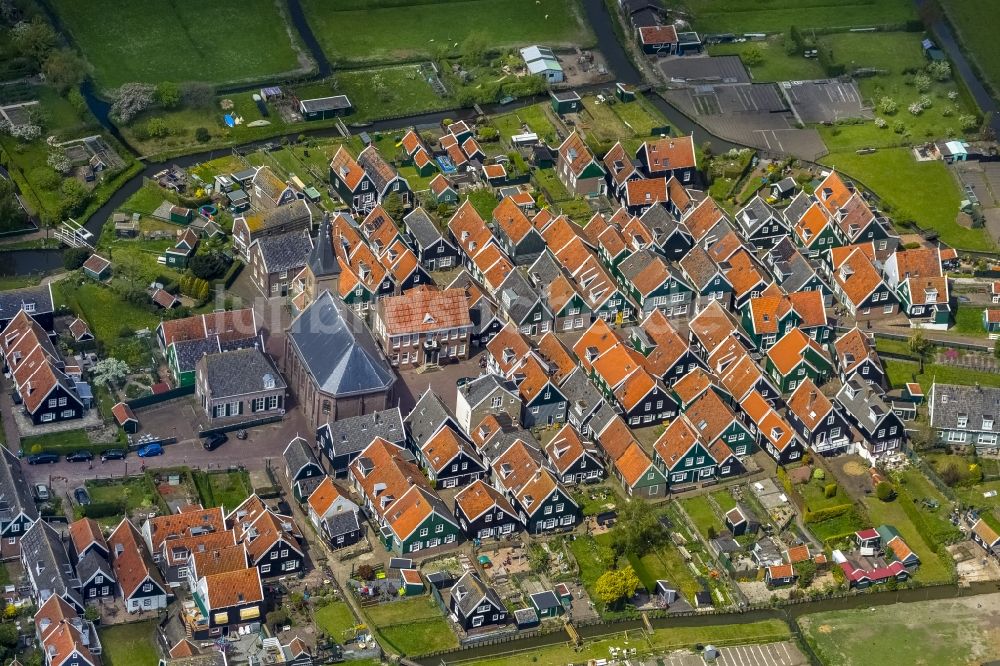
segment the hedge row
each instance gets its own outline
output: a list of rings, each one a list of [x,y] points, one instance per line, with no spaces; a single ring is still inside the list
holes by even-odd
[[[851,504],[844,504],[836,506],[805,512],[803,519],[806,524],[817,523],[829,519],[841,516],[851,511],[853,507]]]

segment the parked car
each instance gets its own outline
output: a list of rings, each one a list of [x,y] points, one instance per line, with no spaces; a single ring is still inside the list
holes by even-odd
[[[93,460],[94,456],[90,451],[77,451],[67,455],[65,459],[69,462],[88,462]]]
[[[456,387],[460,388],[473,381],[477,378],[475,377],[471,377],[465,376],[467,377],[461,377],[456,380]]]
[[[39,453],[28,456],[27,460],[29,464],[33,465],[38,464],[49,464],[59,462],[59,455],[51,453]]]
[[[91,499],[87,491],[84,487],[77,487],[74,491],[74,497],[78,504],[82,506],[86,506],[91,503]]]
[[[46,484],[36,484],[34,487],[34,493],[36,500],[42,502],[46,501],[50,499],[50,492]]]
[[[227,441],[228,441],[228,436],[224,433],[213,433],[204,438],[203,439],[203,446],[205,450],[211,451],[217,448]]]
[[[126,451],[122,449],[110,449],[102,452],[101,457],[102,462],[110,460],[120,460],[125,459],[126,455]]]
[[[142,447],[137,452],[138,457],[152,457],[162,455],[164,451],[162,445],[158,443],[153,443]]]

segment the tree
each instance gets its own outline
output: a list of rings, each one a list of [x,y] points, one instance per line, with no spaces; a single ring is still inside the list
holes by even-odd
[[[56,171],[61,174],[66,174],[71,170],[72,165],[68,157],[62,148],[57,146],[52,146],[49,151],[46,160],[47,165]]]
[[[946,81],[951,78],[952,72],[950,63],[946,61],[934,61],[929,64],[927,68],[929,75],[938,81]]]
[[[84,619],[91,622],[94,622],[100,619],[101,614],[97,607],[92,605],[86,607],[84,614]]]
[[[611,569],[602,574],[595,583],[595,593],[600,601],[609,607],[614,607],[633,596],[640,583],[638,578],[631,566],[627,566],[621,569]]]
[[[65,269],[71,271],[80,268],[89,257],[91,253],[89,249],[84,247],[78,247],[76,248],[68,248],[63,253],[63,264]]]
[[[47,81],[55,87],[62,94],[78,86],[86,78],[87,70],[86,62],[73,50],[68,48],[63,48],[52,52],[46,59],[42,68]]]
[[[123,84],[116,92],[114,101],[111,106],[110,115],[122,123],[127,124],[141,113],[151,107],[154,103],[155,87],[149,84],[135,82]]]
[[[468,34],[461,44],[460,50],[462,57],[468,65],[475,65],[481,63],[485,55],[488,43],[488,38],[484,32],[480,31],[473,31]]]
[[[30,22],[22,22],[13,27],[13,44],[20,54],[31,59],[37,64],[41,65],[45,59],[58,46],[58,38],[53,28],[39,16],[35,18]]]
[[[923,332],[918,329],[910,338],[908,342],[908,348],[919,358],[919,374],[924,374],[924,366],[926,358],[930,355],[933,349],[933,343],[924,337]]]
[[[60,189],[60,202],[66,214],[71,215],[77,214],[82,211],[87,202],[90,194],[86,187],[80,181],[75,178],[69,178],[64,180]]]
[[[995,358],[1000,359],[1000,338],[999,338],[995,341],[994,348],[994,354]]]
[[[95,382],[109,386],[116,385],[123,381],[130,372],[129,366],[123,361],[112,357],[108,357],[97,362],[92,369],[92,376]]]
[[[637,500],[627,502],[620,507],[618,519],[613,529],[613,549],[620,555],[633,555],[637,557],[641,556],[662,542],[665,533],[661,526],[651,505],[645,502]]]
[[[17,645],[19,638],[19,634],[16,624],[7,622],[0,624],[0,644],[8,648],[11,648]]]
[[[893,115],[898,109],[898,103],[892,97],[884,96],[879,99],[878,106],[878,110],[882,113],[888,115]]]
[[[163,107],[169,109],[177,107],[181,101],[181,89],[176,83],[164,81],[157,85],[155,93],[157,102]]]
[[[133,337],[128,337],[115,344],[109,351],[109,355],[124,362],[131,368],[138,368],[147,364],[149,359],[149,355],[143,343],[139,338]]]
[[[967,114],[963,114],[958,117],[958,121],[960,126],[963,131],[971,131],[977,128],[980,123],[975,115]]]
[[[146,132],[150,138],[161,138],[170,134],[170,127],[164,119],[157,117],[149,120],[146,124]]]
[[[382,207],[390,217],[392,219],[398,222],[402,219],[404,211],[404,205],[401,197],[397,192],[392,192],[382,203]]]
[[[203,280],[211,280],[223,274],[226,269],[226,264],[224,259],[220,255],[213,252],[196,254],[189,263],[189,267],[193,275]]]
[[[25,224],[27,217],[14,195],[14,191],[12,183],[4,178],[0,178],[0,228],[7,229],[21,228]]]
[[[895,498],[896,494],[894,487],[889,481],[881,481],[876,487],[876,495],[879,500],[883,502],[890,502]]]
[[[741,58],[745,65],[751,67],[757,66],[763,64],[765,58],[763,51],[758,45],[752,45],[742,51]]]
[[[207,128],[203,127],[198,127],[195,131],[195,138],[198,142],[203,143],[208,142],[211,138],[210,132]]]
[[[277,628],[281,627],[289,622],[289,615],[287,611],[279,608],[268,613],[266,617],[267,623],[271,626]]]
[[[815,562],[808,560],[794,565],[794,569],[797,576],[797,584],[799,588],[809,588],[815,577],[817,568]]]
[[[532,571],[538,573],[547,572],[551,561],[551,556],[548,550],[541,545],[533,542],[529,547],[528,560]]]
[[[214,105],[215,95],[215,88],[211,84],[203,82],[186,82],[180,86],[181,104],[186,107],[197,108],[207,108]]]

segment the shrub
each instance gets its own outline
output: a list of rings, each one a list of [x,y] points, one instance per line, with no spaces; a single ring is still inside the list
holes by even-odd
[[[879,117],[874,120],[875,126],[881,129],[885,129],[888,125],[887,121],[883,118]]]
[[[764,61],[764,54],[761,48],[755,44],[742,51],[741,56],[744,63],[748,66],[754,66],[761,65]]]
[[[208,129],[204,127],[200,127],[195,130],[195,139],[199,142],[204,143],[209,141],[211,137],[210,133]]]
[[[970,131],[976,129],[978,126],[978,120],[975,115],[967,114],[962,114],[958,119],[961,129],[965,131]]]
[[[879,500],[883,502],[889,502],[896,498],[896,494],[895,489],[891,483],[887,481],[881,481],[876,488],[876,495]]]
[[[883,96],[878,103],[878,110],[882,113],[888,115],[894,114],[898,109],[898,103],[893,99],[887,96]]]
[[[936,80],[939,81],[946,81],[951,78],[952,73],[950,63],[946,61],[936,61],[930,63],[927,68],[928,74]]]
[[[89,249],[85,248],[69,248],[63,252],[63,265],[65,269],[70,271],[78,269],[82,266],[90,255]]]
[[[277,609],[266,614],[266,622],[273,627],[278,628],[289,623],[289,615],[287,611],[282,609]]]
[[[812,477],[814,480],[821,481],[825,479],[825,471],[820,468],[815,468],[812,473]]]
[[[905,123],[901,120],[896,120],[892,125],[892,129],[894,133],[898,134],[902,134],[906,131],[906,127]]]
[[[824,486],[824,497],[828,499],[834,498],[837,494],[838,490],[838,486],[835,482]]]
[[[913,102],[908,106],[908,110],[911,114],[915,116],[919,116],[923,112],[924,108],[920,102]]]
[[[146,134],[151,138],[161,138],[170,135],[170,128],[166,121],[161,118],[152,118],[146,124]]]
[[[372,580],[374,577],[374,568],[370,565],[366,564],[362,564],[356,569],[355,574],[359,579],[365,581]]]
[[[203,280],[211,280],[223,274],[226,269],[226,264],[224,258],[213,252],[195,255],[191,260],[189,266],[193,275]]]
[[[931,86],[931,81],[930,77],[922,73],[918,74],[914,77],[914,84],[919,92],[925,92],[929,90]]]

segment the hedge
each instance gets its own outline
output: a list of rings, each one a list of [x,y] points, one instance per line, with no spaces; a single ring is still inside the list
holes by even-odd
[[[841,516],[852,510],[852,504],[843,504],[837,506],[805,512],[803,519],[806,524],[821,522],[825,520]]]
[[[120,501],[98,502],[92,502],[91,504],[81,507],[81,513],[86,517],[95,519],[125,515],[127,507],[125,501]]]

